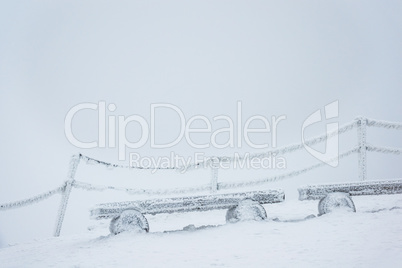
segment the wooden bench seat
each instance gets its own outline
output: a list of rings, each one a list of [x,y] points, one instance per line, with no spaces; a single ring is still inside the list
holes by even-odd
[[[315,185],[309,185],[298,188],[299,194],[299,200],[316,200],[321,199],[329,193],[340,192],[347,193],[351,196],[368,195],[396,194],[402,193],[402,179],[395,179],[397,180],[375,181],[354,182],[350,183],[327,184]]]
[[[148,232],[148,224],[143,214],[151,214],[184,212],[197,211],[203,211],[219,209],[229,209],[227,213],[227,221],[232,221],[242,220],[242,217],[249,213],[243,213],[245,207],[254,211],[263,219],[267,217],[264,209],[261,204],[284,202],[286,196],[282,190],[263,190],[257,191],[223,194],[218,194],[199,196],[181,197],[120,202],[98,204],[90,210],[90,217],[93,219],[103,219],[112,218],[110,229],[111,232],[116,234],[127,229],[130,229],[133,222]],[[122,215],[127,213],[130,215],[124,215],[125,219],[122,219]]]

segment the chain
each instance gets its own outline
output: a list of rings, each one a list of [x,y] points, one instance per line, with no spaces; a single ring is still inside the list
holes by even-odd
[[[257,185],[264,184],[269,182],[273,182],[282,180],[296,176],[307,172],[320,167],[327,165],[327,163],[335,161],[338,159],[341,159],[359,151],[359,147],[356,147],[339,155],[338,157],[330,159],[330,160],[325,162],[321,162],[306,168],[279,175],[261,179],[252,181],[247,181],[231,183],[219,183],[218,188],[220,189],[224,189],[237,188]]]
[[[375,146],[367,145],[367,150],[373,152],[385,153],[392,154],[396,154],[398,155],[402,153],[402,148],[397,148],[385,147]]]
[[[33,203],[37,203],[50,197],[56,194],[60,193],[65,189],[66,185],[67,184],[63,184],[63,185],[59,187],[36,196],[30,198],[17,201],[8,203],[0,204],[0,210],[5,210],[17,208],[33,204]]]
[[[392,129],[401,130],[402,128],[402,123],[396,122],[392,122],[380,120],[371,119],[367,119],[367,126],[374,127],[380,127],[388,129]]]

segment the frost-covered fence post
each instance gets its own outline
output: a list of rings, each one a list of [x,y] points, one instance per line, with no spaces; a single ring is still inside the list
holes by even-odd
[[[360,117],[356,119],[358,124],[358,132],[357,130],[358,138],[358,145],[359,149],[358,153],[359,177],[359,179],[363,181],[367,179],[367,164],[366,153],[367,149],[366,138],[366,133],[367,119],[363,117]]]
[[[65,188],[63,189],[61,202],[60,205],[58,212],[54,234],[55,237],[59,237],[64,217],[67,206],[68,201],[74,181],[75,175],[81,158],[81,154],[77,155],[73,155],[70,161],[70,163],[67,180],[66,183]]]
[[[219,165],[220,161],[219,158],[215,157],[213,157],[210,162],[211,172],[211,192],[215,193],[218,189],[218,177]]]

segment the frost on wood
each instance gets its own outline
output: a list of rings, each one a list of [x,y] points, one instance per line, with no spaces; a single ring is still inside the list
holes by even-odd
[[[263,206],[261,206],[258,202],[248,199],[241,201],[238,205],[229,209],[226,214],[226,221],[232,223],[239,222],[237,221],[256,220],[264,220],[268,217],[267,216],[266,212]]]
[[[299,200],[316,200],[320,199],[324,197],[329,193],[336,192],[341,192],[348,193],[352,196],[367,195],[396,194],[402,193],[402,178],[397,180],[379,181],[371,181],[348,183],[334,184],[312,185],[303,186],[298,189],[299,193]]]
[[[211,186],[209,185],[205,185],[193,187],[180,188],[162,189],[139,189],[118,187],[101,185],[97,185],[86,183],[79,181],[74,181],[73,186],[75,188],[81,189],[89,191],[98,191],[113,190],[122,191],[134,195],[160,195],[177,194],[181,194],[193,192],[197,192],[210,190]]]
[[[119,234],[119,233],[128,231],[131,232],[148,232],[149,230],[149,225],[147,220],[139,211],[132,209],[128,210],[126,210],[121,213],[121,215],[116,217],[111,221],[109,229],[112,234]]]
[[[187,197],[146,200],[140,201],[131,201],[100,204],[90,210],[91,218],[95,219],[112,218],[119,216],[124,210],[131,209],[137,210],[143,214],[148,214],[171,213],[178,212],[203,211],[217,209],[228,209],[237,206],[242,200],[249,199],[257,202],[261,204],[283,202],[285,198],[285,193],[281,190],[268,190],[264,191],[258,191],[239,193]]]
[[[356,209],[354,203],[350,197],[347,193],[336,192],[334,193],[329,193],[328,195],[321,199],[318,205],[319,215],[321,215],[329,213],[336,211],[343,211],[356,212]]]
[[[357,118],[358,126],[358,131],[357,131],[359,151],[358,158],[359,178],[361,181],[365,181],[367,177],[367,156],[366,158],[367,152],[367,143],[366,145],[367,134],[366,129],[367,121],[365,118],[359,117],[361,118]]]
[[[69,198],[70,192],[71,192],[76,172],[82,156],[81,154],[77,155],[73,155],[70,161],[70,164],[67,179],[68,179],[65,186],[60,204],[58,211],[55,228],[54,235],[56,237],[60,235],[60,233],[63,221]]]

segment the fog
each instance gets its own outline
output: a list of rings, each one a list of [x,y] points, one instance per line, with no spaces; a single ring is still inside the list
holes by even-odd
[[[239,101],[242,106],[243,123],[252,115],[262,115],[269,119],[285,115],[286,119],[278,124],[277,146],[300,142],[302,124],[310,114],[335,101],[339,102],[339,116],[330,122],[346,123],[359,116],[402,122],[402,2],[396,1],[121,1],[3,1],[0,5],[0,104],[1,136],[0,203],[23,199],[61,185],[66,178],[70,156],[79,152],[105,161],[118,162],[118,148],[101,148],[83,149],[73,146],[65,136],[65,117],[70,109],[80,103],[115,104],[115,112],[107,111],[108,117],[138,115],[150,122],[150,104],[169,103],[180,109],[187,119],[195,115],[203,115],[210,119],[219,115],[226,115],[235,120]],[[52,235],[59,200],[59,195],[34,206],[0,212],[0,246]],[[229,155],[235,152],[259,152],[264,150],[251,148],[243,143],[243,147],[194,149],[183,138],[180,143],[170,148],[160,149],[151,148],[150,141],[140,148],[126,150],[149,156],[164,156],[172,152],[189,157],[199,150],[209,155]],[[286,183],[295,187],[307,182],[330,182],[334,178],[345,181],[357,179],[357,157],[340,164],[340,172],[330,169],[304,175],[303,179],[291,178]],[[368,154],[368,177],[373,180],[402,176],[399,156],[381,156]],[[84,110],[73,117],[72,130],[77,138],[85,142],[98,141],[98,111]],[[156,139],[159,143],[173,141],[180,131],[178,115],[171,110],[159,110],[156,121]],[[66,234],[76,233],[73,224],[85,229],[88,213],[74,214],[74,207],[86,202],[85,192],[70,197],[73,203],[66,217]],[[368,142],[385,146],[402,147],[401,132],[369,129]],[[137,123],[127,125],[126,133],[131,141],[139,140],[141,133]],[[323,121],[310,128],[305,134],[310,137],[323,133],[327,122]],[[306,154],[288,162],[288,171],[308,163]],[[356,131],[340,142],[340,152],[356,142]],[[260,144],[268,140],[272,149],[271,134],[255,134],[254,141]],[[200,143],[208,143],[210,135],[200,134],[193,136]],[[212,128],[217,129],[226,125],[214,122]],[[221,136],[222,144],[228,138]]]

